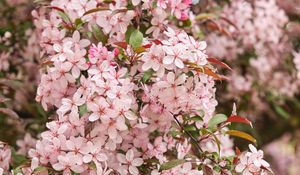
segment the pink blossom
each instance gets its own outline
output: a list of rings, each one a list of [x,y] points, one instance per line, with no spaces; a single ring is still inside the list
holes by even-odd
[[[143,163],[143,159],[139,158],[135,158],[134,152],[135,151],[131,149],[127,151],[126,155],[122,154],[117,154],[117,158],[120,163],[122,164],[120,168],[117,170],[122,174],[127,174],[128,172],[133,175],[138,175],[139,173],[137,167],[141,166]]]

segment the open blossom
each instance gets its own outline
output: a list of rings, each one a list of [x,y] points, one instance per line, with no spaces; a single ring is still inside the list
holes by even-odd
[[[249,148],[251,152],[247,152],[240,155],[239,160],[240,158],[240,161],[236,167],[235,170],[238,172],[243,174],[244,175],[248,175],[257,174],[259,173],[264,174],[265,173],[265,169],[269,168],[270,166],[263,158],[263,151],[259,150],[257,150],[254,146],[250,144],[249,147]]]
[[[183,61],[187,56],[185,52],[184,45],[179,43],[173,47],[164,47],[164,49],[167,55],[163,60],[163,63],[169,65],[174,63],[176,67],[181,68],[181,69],[184,68],[184,64]]]
[[[118,154],[117,156],[117,160],[121,163],[122,163],[122,166],[117,170],[122,174],[127,174],[127,168],[129,172],[129,173],[133,175],[138,175],[139,173],[137,167],[142,165],[143,163],[143,159],[141,158],[135,158],[134,155],[134,151],[135,150],[131,149],[127,151],[126,155],[122,154]],[[128,165],[128,169],[127,167]]]
[[[157,38],[158,37],[159,37],[161,33],[164,29],[164,24],[165,26],[167,22],[166,19],[167,15],[164,10],[161,9],[161,8],[157,8],[154,10],[154,14],[152,20],[151,18],[151,22],[152,26],[146,31],[146,34],[148,34],[152,33],[153,37]]]
[[[161,45],[152,45],[148,53],[144,54],[142,58],[142,59],[144,62],[142,69],[145,71],[150,69],[151,68],[155,71],[156,71],[159,77],[160,77],[164,74],[165,70],[165,68],[163,64],[163,61],[165,54]]]
[[[17,140],[16,144],[17,144],[19,148],[18,153],[21,154],[27,154],[27,153],[29,150],[30,149],[34,147],[36,143],[36,139],[32,138],[32,136],[28,133],[26,133],[24,137],[25,138],[21,140]]]

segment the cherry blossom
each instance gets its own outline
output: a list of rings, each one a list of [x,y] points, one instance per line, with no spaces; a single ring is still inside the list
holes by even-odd
[[[131,149],[126,152],[126,155],[122,154],[118,154],[117,157],[118,161],[123,165],[117,170],[122,174],[127,174],[127,165],[128,167],[129,173],[133,175],[138,175],[139,173],[138,169],[135,167],[141,166],[143,163],[143,159],[139,158],[135,158],[134,154],[134,150],[132,149]]]

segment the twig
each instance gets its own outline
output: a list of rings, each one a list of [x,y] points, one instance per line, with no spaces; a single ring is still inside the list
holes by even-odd
[[[198,148],[200,152],[204,152],[203,151],[199,144],[198,143],[197,139],[196,139],[187,131],[186,131],[177,118],[177,116],[175,115],[173,116],[175,120],[180,127],[191,139],[195,144],[197,148]]]

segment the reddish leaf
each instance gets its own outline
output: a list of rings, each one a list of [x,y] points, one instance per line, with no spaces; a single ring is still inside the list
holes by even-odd
[[[233,164],[237,164],[239,160],[239,158],[238,157],[234,157],[233,162]]]
[[[233,122],[238,123],[242,123],[250,125],[252,127],[253,127],[251,121],[250,121],[246,118],[240,116],[235,115],[228,117],[229,118],[225,121],[227,122],[231,122],[232,123]]]
[[[153,42],[157,45],[162,45],[162,42],[160,40],[156,39],[151,41]]]
[[[52,65],[53,63],[53,61],[45,59],[46,60],[42,60],[42,62],[40,64],[41,67],[49,65]]]
[[[213,175],[214,174],[212,169],[208,166],[204,164],[203,164],[202,168],[203,172],[204,175]]]
[[[116,45],[124,49],[127,49],[127,43],[125,42],[115,42],[114,45]]]
[[[64,10],[58,7],[54,6],[50,6],[50,8],[63,12],[64,12]]]
[[[230,37],[232,37],[232,34],[226,29],[225,28],[221,28],[220,31],[222,33]]]
[[[149,48],[153,45],[151,44],[148,44],[141,46],[146,49],[147,48]]]
[[[213,58],[207,58],[208,61],[215,64],[219,65],[230,70],[232,70],[232,68],[225,63],[221,61],[217,60],[219,59]]]
[[[237,26],[230,20],[228,18],[220,16],[222,17],[219,18],[225,21],[229,24],[233,26],[236,30],[239,30]]]
[[[241,153],[240,149],[237,147],[235,147],[235,151],[236,155],[240,155]]]
[[[211,28],[209,29],[220,31],[221,29],[221,28],[218,23],[214,20],[212,19],[208,19],[207,27]]]
[[[206,74],[213,77],[218,80],[225,80],[226,78],[225,77],[220,75],[216,73],[210,69],[206,67],[203,68],[205,74]]]
[[[100,11],[102,11],[111,10],[107,7],[98,7],[87,11],[82,15],[85,16],[86,16],[86,15]]]
[[[224,28],[219,25],[218,22],[212,19],[208,19],[207,27],[212,30],[216,30],[230,37],[232,37],[231,33]]]

